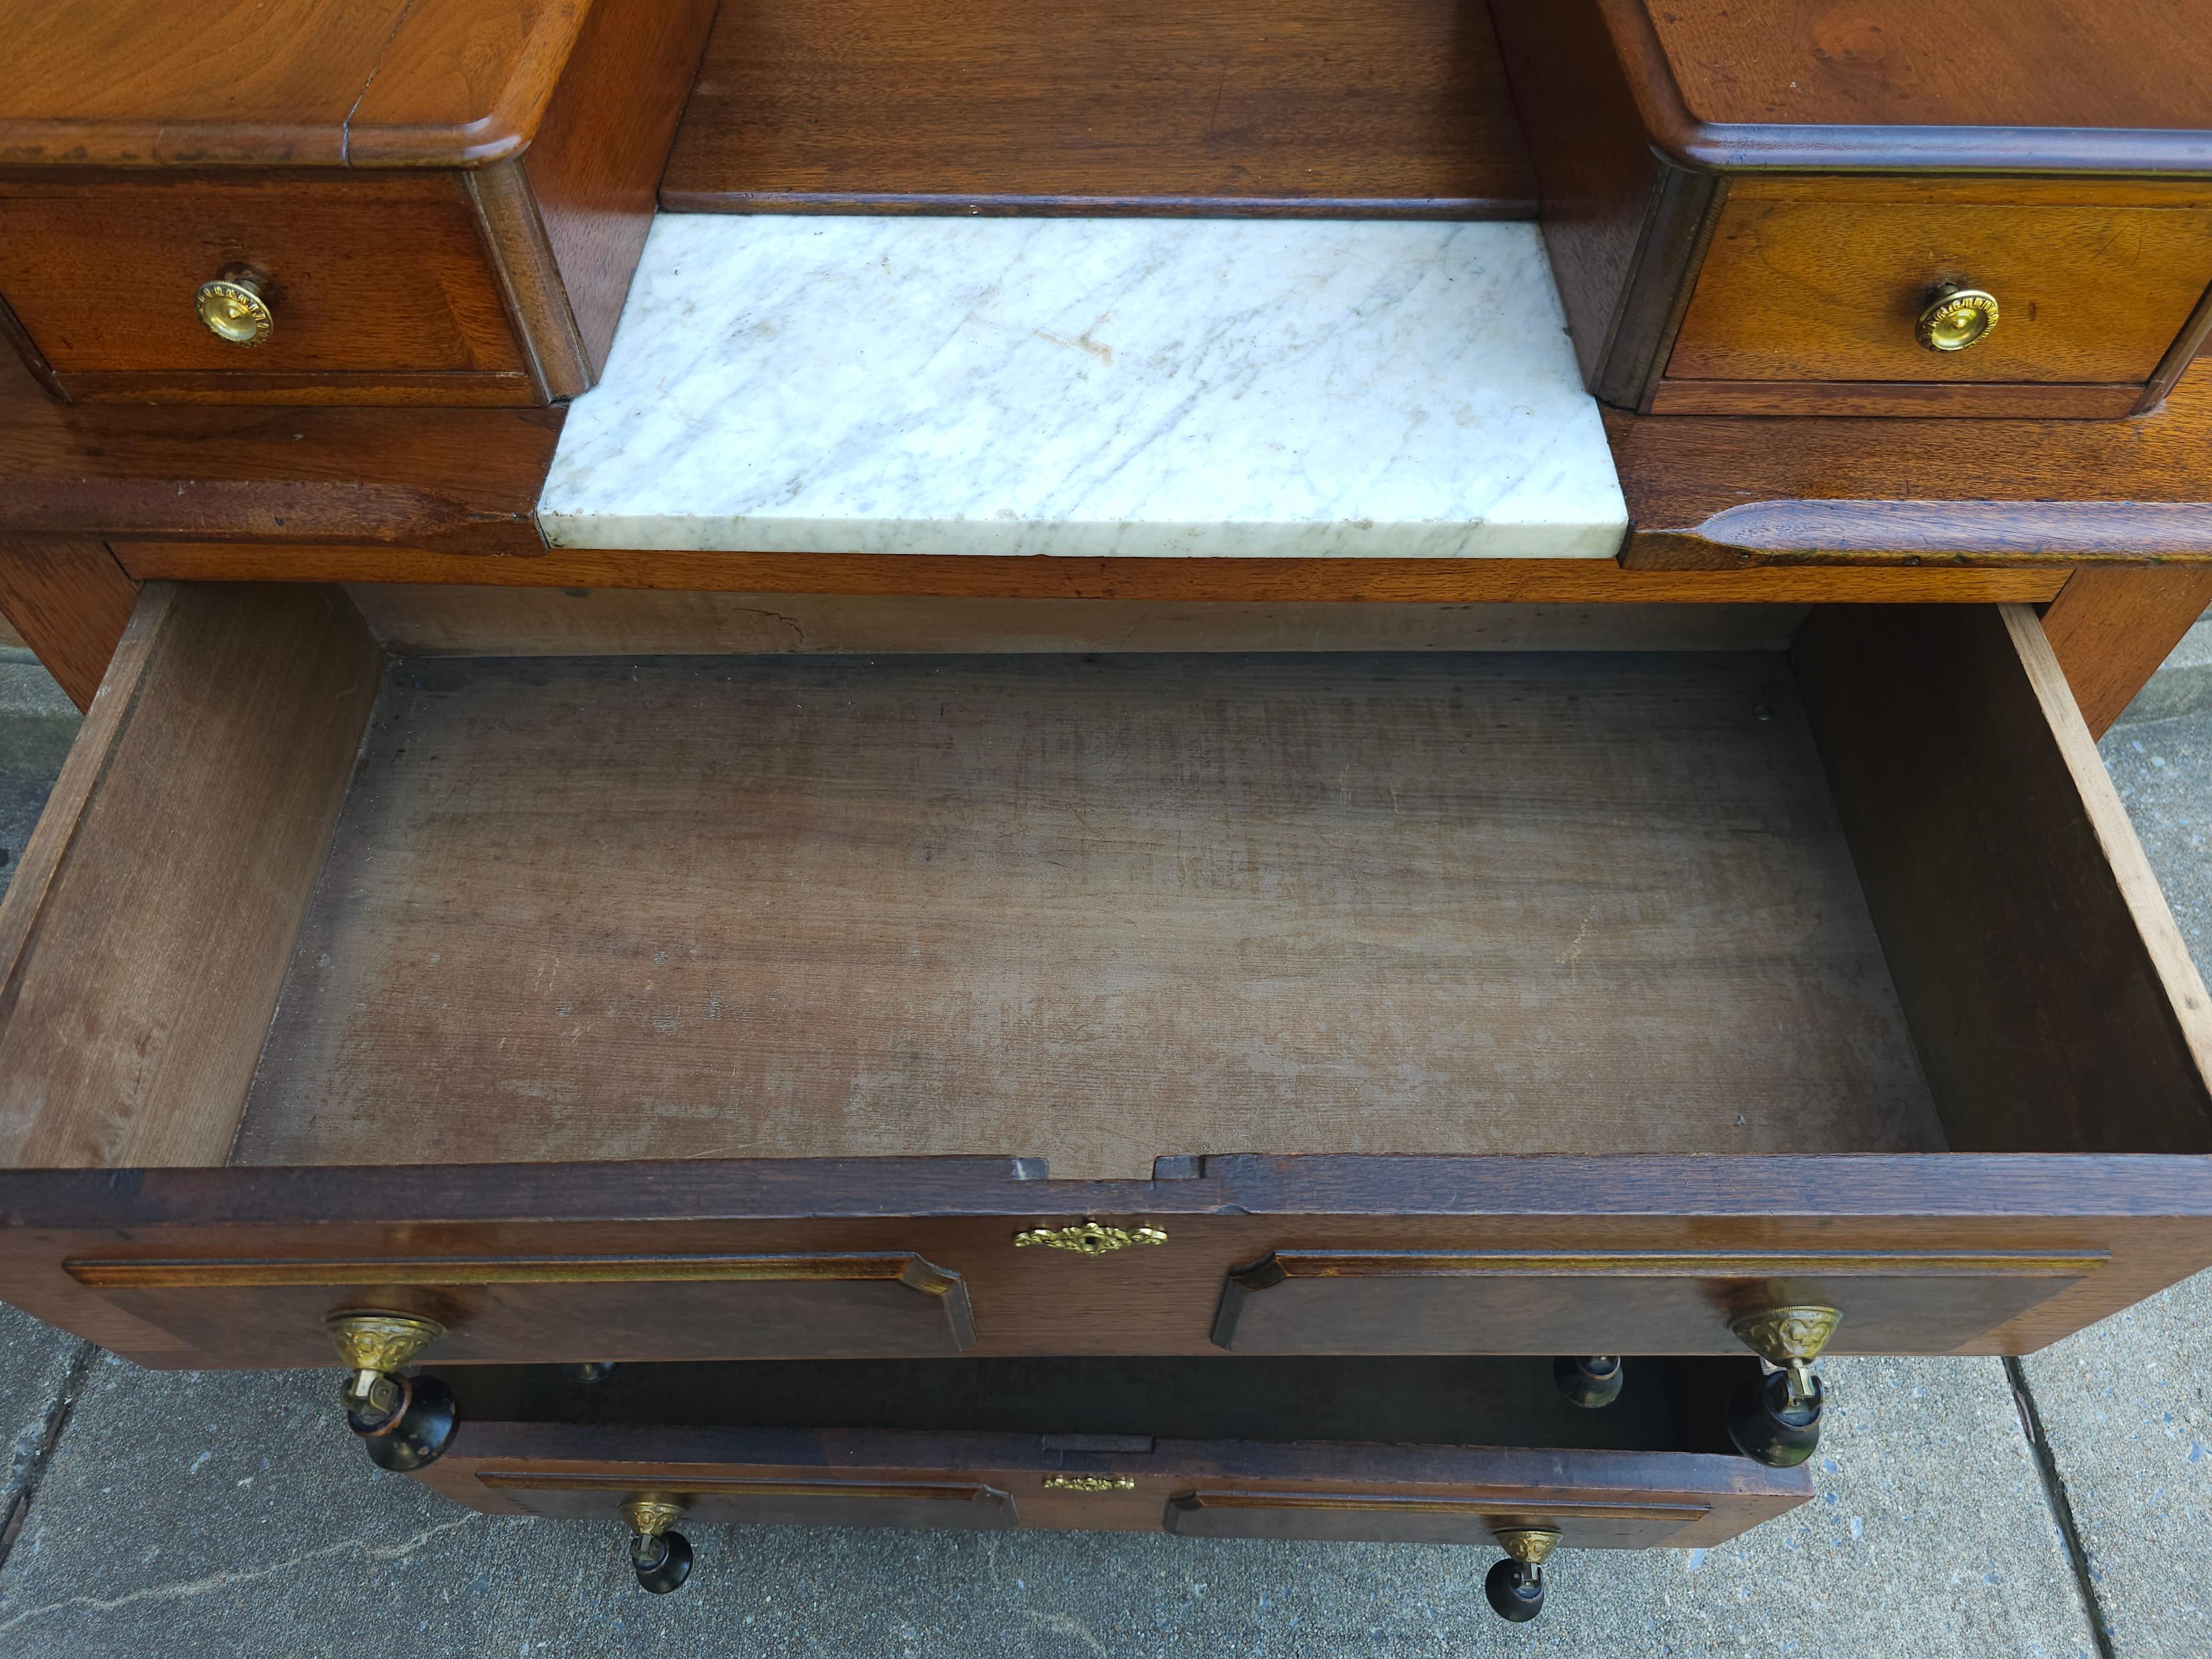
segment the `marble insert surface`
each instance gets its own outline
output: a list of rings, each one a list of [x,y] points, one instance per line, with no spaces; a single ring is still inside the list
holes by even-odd
[[[555,545],[583,548],[1012,555],[1282,556],[1613,556],[1626,514],[1596,407],[1582,384],[1537,229],[1533,224],[661,215],[653,226],[600,385],[571,405],[539,506],[540,523]]]

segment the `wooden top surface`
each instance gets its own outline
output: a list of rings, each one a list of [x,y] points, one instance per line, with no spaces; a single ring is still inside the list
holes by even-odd
[[[1710,165],[1892,166],[1952,169],[2002,167],[2212,171],[2212,42],[2202,0],[1600,0],[1656,139],[1685,159]]]
[[[476,165],[500,159],[528,143],[566,61],[591,0],[82,0],[64,8],[18,3],[8,4],[9,72],[0,79],[0,165]]]
[[[792,0],[781,5],[725,5],[717,21],[663,181],[663,205],[677,210],[1194,212],[1534,218],[1535,190],[1484,0],[1214,0],[1207,5],[1139,0],[1103,9],[1076,0]]]

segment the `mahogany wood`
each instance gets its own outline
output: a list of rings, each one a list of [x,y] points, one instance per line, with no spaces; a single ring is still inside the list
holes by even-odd
[[[608,588],[907,596],[1267,603],[1559,603],[2048,602],[2064,585],[2067,567],[2050,559],[2039,568],[1890,568],[1626,570],[1611,560],[1151,559],[555,550],[512,556],[392,546],[295,545],[134,540],[116,543],[117,558],[138,580],[335,581],[523,585],[581,590]]]
[[[0,1146],[17,1166],[138,1165],[219,1162],[228,1145],[374,691],[374,645],[342,595],[328,589],[249,587],[222,594],[162,585],[145,593],[0,907]]]
[[[1324,1251],[1282,1249],[1227,1274],[1212,1333],[1216,1346],[1240,1353],[1434,1353],[1497,1347],[1523,1351],[1534,1341],[1573,1334],[1610,1352],[1648,1352],[1694,1332],[1700,1349],[1717,1340],[1729,1316],[1767,1307],[1808,1304],[1839,1308],[1851,1325],[1878,1330],[1882,1344],[1932,1352],[1968,1344],[2081,1282],[2105,1264],[2103,1254],[1973,1253],[1931,1251],[1732,1254],[1723,1253]]]
[[[1136,0],[1103,14],[1072,1],[797,0],[796,4],[726,6],[710,40],[660,190],[671,210],[1102,213],[1522,218],[1533,216],[1534,192],[1485,8],[1455,0],[1364,0],[1354,6],[1238,0],[1203,7]]]
[[[818,1357],[957,1354],[975,1343],[967,1283],[908,1252],[451,1258],[336,1261],[310,1258],[175,1260],[106,1255],[65,1262],[70,1275],[145,1322],[202,1349],[261,1340],[280,1348],[336,1309],[366,1306],[431,1317],[447,1328],[435,1346],[440,1361],[522,1360],[591,1332],[600,1353],[653,1362],[799,1353]]]
[[[2212,570],[2197,566],[2140,570],[2087,568],[2075,573],[2042,617],[2042,626],[2092,736],[2101,738],[2212,601]]]
[[[701,1160],[653,1164],[0,1172],[0,1210],[17,1244],[0,1257],[0,1293],[10,1303],[149,1365],[328,1366],[331,1354],[318,1315],[275,1317],[262,1299],[296,1294],[244,1288],[192,1315],[197,1348],[150,1326],[64,1270],[64,1261],[158,1255],[173,1260],[374,1259],[635,1255],[641,1237],[662,1255],[916,1251],[969,1283],[979,1355],[1207,1354],[1224,1275],[1277,1249],[1586,1252],[1595,1237],[1608,1249],[1802,1255],[1805,1251],[2111,1253],[2106,1266],[1993,1329],[1978,1321],[1979,1281],[1959,1278],[1959,1328],[1936,1352],[2030,1352],[2212,1264],[2212,1160],[2202,1157],[1951,1156],[1207,1158],[1147,1182],[1067,1183],[1006,1159]],[[1085,1218],[1164,1230],[1169,1242],[1094,1259],[1012,1245],[1017,1231]],[[621,1358],[590,1320],[549,1316],[511,1359],[549,1363]],[[1717,1309],[1669,1336],[1667,1352],[1741,1352]],[[1837,1352],[1914,1352],[1872,1312],[1838,1330]],[[1569,1318],[1524,1334],[1540,1356],[1583,1351],[1589,1324]]]
[[[1736,418],[1606,413],[1607,431],[1634,527],[1620,562],[1636,570],[1746,570],[1763,565],[1980,560],[2055,563],[2204,558],[2212,550],[2212,495],[2202,459],[2212,445],[2212,360],[2197,360],[2156,414],[2113,422],[1977,420],[1970,427],[1934,419]]]
[[[2008,203],[1827,202],[1818,179],[1804,179],[1798,200],[1731,198],[1722,210],[1665,371],[1670,380],[2146,384],[2193,313],[2212,276],[2212,211],[2157,207],[2042,206]],[[1914,323],[1940,282],[1986,289],[1997,296],[2002,315],[1985,339],[1963,352],[1933,353],[1917,343]]]
[[[840,1476],[797,1470],[782,1474],[696,1468],[656,1471],[653,1491],[671,1493],[684,1501],[685,1522],[702,1524],[892,1527],[953,1530],[1005,1530],[1020,1524],[1015,1502],[994,1486],[951,1479],[931,1480],[887,1475]],[[635,1468],[478,1468],[480,1483],[525,1513],[558,1519],[605,1519],[617,1516],[622,1500],[641,1490]]]
[[[50,15],[12,35],[10,73],[0,94],[0,164],[42,166],[311,165],[336,167],[470,166],[519,152],[537,130],[588,8],[588,0],[219,0],[182,8],[165,0],[107,0],[94,11]]]
[[[1900,381],[1661,379],[1653,387],[1644,412],[1663,415],[1984,417],[2112,420],[2131,414],[2147,396],[2147,384],[1976,384]]]
[[[1865,890],[1951,1146],[1961,1151],[2114,1150],[2212,1152],[2212,1006],[2050,647],[2032,612],[2006,609],[1816,611],[1794,656]],[[2088,1000],[2053,994],[2094,983]]]
[[[96,542],[48,540],[0,540],[0,614],[15,636],[33,649],[46,669],[80,709],[88,708],[136,605],[138,584],[125,573],[105,546]]]

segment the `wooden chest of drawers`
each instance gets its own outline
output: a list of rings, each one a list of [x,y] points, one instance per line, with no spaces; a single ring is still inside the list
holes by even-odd
[[[183,7],[119,0],[96,28],[31,31],[0,97],[0,329],[54,395],[70,399],[175,403],[543,404],[574,396],[597,378],[653,206],[655,183],[714,9],[712,0],[506,0],[500,4]],[[240,54],[258,61],[258,75],[239,80]]]
[[[2056,4],[1929,9],[1910,0],[1777,0],[1771,6],[1649,5],[1646,0],[1498,0],[1493,9],[1530,143],[1555,266],[1591,390],[1618,407],[1661,413],[2119,416],[2157,405],[2212,327],[2212,145],[2184,88],[2201,83],[2200,33],[2181,0],[2101,9],[2087,37],[2075,11]]]

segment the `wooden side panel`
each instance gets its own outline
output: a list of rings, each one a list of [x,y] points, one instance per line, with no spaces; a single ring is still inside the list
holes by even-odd
[[[329,1260],[234,1257],[172,1260],[106,1254],[67,1261],[70,1275],[132,1315],[204,1352],[282,1352],[335,1310],[365,1306],[430,1317],[447,1328],[434,1357],[455,1362],[580,1363],[613,1356],[647,1361],[953,1355],[973,1345],[975,1334],[966,1282],[908,1251],[862,1253]]]
[[[96,541],[0,541],[0,616],[16,636],[37,653],[43,665],[81,709],[89,706],[135,607],[139,585],[125,572],[105,545]]]
[[[654,1484],[641,1488],[637,1470],[582,1468],[563,1470],[480,1468],[478,1481],[525,1513],[562,1520],[617,1518],[623,1498],[642,1489],[670,1494],[684,1504],[684,1521],[699,1524],[877,1527],[957,1530],[1004,1530],[1019,1524],[1016,1504],[1006,1492],[990,1485],[951,1479],[933,1480],[909,1476],[834,1477],[668,1469],[656,1470]]]
[[[2212,602],[2212,568],[2178,567],[2137,569],[2085,569],[2075,571],[2042,617],[2042,628],[2093,737],[2100,738]]]
[[[1498,1530],[1536,1518],[1566,1534],[1571,1526],[1574,1547],[1644,1548],[1665,1546],[1687,1528],[1709,1518],[1706,1505],[1661,1501],[1593,1504],[1560,1497],[1539,1486],[1476,1497],[1380,1492],[1350,1492],[1280,1486],[1243,1488],[1200,1488],[1170,1498],[1164,1519],[1164,1530],[1177,1536],[1340,1542],[1380,1542],[1495,1546]]]
[[[1760,1308],[1812,1303],[1843,1310],[1836,1351],[1933,1352],[1963,1346],[2075,1285],[2105,1265],[2103,1252],[1692,1253],[1335,1252],[1281,1249],[1227,1276],[1214,1325],[1215,1346],[1242,1354],[1530,1352],[1638,1353],[1727,1351],[1730,1316]]]
[[[0,1147],[12,1165],[112,1167],[220,1162],[234,1131],[284,969],[349,775],[375,690],[376,647],[341,592],[325,589],[197,589],[160,586],[146,592],[0,909]]]
[[[719,0],[594,0],[535,138],[521,162],[584,353],[586,386],[603,370],[629,286],[656,209],[658,184]]]
[[[1796,651],[1799,678],[1869,903],[1954,1151],[2212,1151],[2212,1006],[2040,626],[2024,607],[1815,612]]]
[[[1455,0],[1219,0],[1195,8],[1170,0],[1128,0],[1104,12],[1076,0],[792,0],[787,4],[729,3],[714,27],[661,188],[670,210],[1149,213],[1532,217],[1534,191],[1485,6]]]

